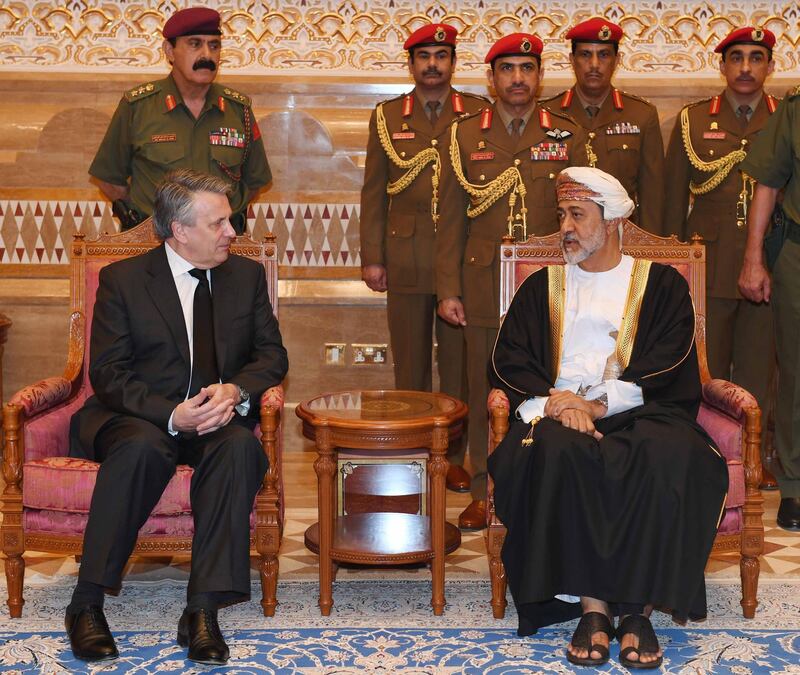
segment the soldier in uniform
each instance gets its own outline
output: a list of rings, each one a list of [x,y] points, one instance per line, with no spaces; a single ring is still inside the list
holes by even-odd
[[[131,228],[152,214],[156,187],[168,172],[177,168],[187,168],[224,178],[234,184],[230,199],[233,214],[230,221],[239,235],[245,230],[247,206],[261,188],[272,180],[259,129],[247,96],[214,82],[220,64],[221,36],[219,12],[208,8],[188,8],[174,13],[163,26],[164,52],[173,69],[167,78],[140,85],[125,93],[117,108],[89,170],[102,191],[112,202],[123,229]]]
[[[397,389],[432,391],[432,335],[434,323],[438,345],[438,369],[441,391],[461,399],[465,398],[464,351],[463,330],[436,316],[434,254],[438,215],[438,197],[440,170],[448,155],[450,125],[453,119],[475,112],[489,103],[484,98],[457,91],[450,84],[456,61],[456,28],[445,24],[429,24],[410,34],[404,45],[408,52],[408,68],[416,84],[413,91],[378,105],[370,118],[364,182],[361,195],[360,223],[362,278],[371,290],[387,293],[387,313]],[[448,489],[468,492],[470,476],[463,468],[464,446],[463,442],[452,451],[446,482]]]
[[[586,131],[588,138],[586,149],[590,165],[612,174],[619,180],[637,204],[636,210],[630,219],[641,227],[656,234],[662,234],[661,220],[663,203],[664,148],[656,107],[643,99],[621,91],[612,86],[611,82],[619,57],[618,51],[623,32],[621,27],[602,18],[594,18],[575,25],[565,37],[572,41],[570,60],[576,79],[574,86],[552,98],[542,101],[544,105],[568,113]]]
[[[453,324],[465,326],[469,415],[469,452],[473,472],[471,491],[473,500],[459,517],[459,526],[465,529],[482,529],[486,523],[486,471],[488,432],[486,405],[488,390],[487,365],[499,325],[499,245],[506,234],[523,241],[529,235],[544,235],[558,230],[555,182],[560,170],[570,165],[586,165],[585,133],[570,117],[537,105],[536,96],[540,81],[542,42],[534,34],[516,33],[496,41],[484,60],[491,65],[486,75],[498,98],[493,105],[453,123],[451,134],[451,162],[442,175],[441,215],[437,240],[436,279],[440,315]]]
[[[758,182],[748,214],[748,232],[743,264],[739,279],[739,288],[744,297],[755,303],[771,302],[773,308],[779,373],[776,406],[776,446],[781,465],[775,467],[781,498],[776,524],[787,530],[800,530],[800,371],[800,240],[800,107],[800,85],[787,94],[756,140],[740,169]],[[782,204],[783,226],[775,228],[764,238],[781,188],[784,192]],[[771,280],[765,265],[765,251],[771,260],[773,275]]]
[[[671,136],[666,159],[665,204],[664,224],[666,232],[687,241],[695,232],[702,236],[706,245],[707,354],[710,373],[714,377],[732,380],[752,393],[756,398],[764,414],[763,433],[767,429],[766,418],[771,405],[775,357],[771,307],[764,302],[755,303],[742,298],[737,287],[738,266],[743,256],[747,236],[746,219],[754,182],[740,167],[752,142],[761,131],[777,107],[778,101],[764,92],[764,82],[773,69],[772,50],[776,37],[768,30],[751,27],[736,28],[718,44],[714,51],[721,54],[720,69],[726,80],[726,89],[719,95],[690,104],[680,112]]]

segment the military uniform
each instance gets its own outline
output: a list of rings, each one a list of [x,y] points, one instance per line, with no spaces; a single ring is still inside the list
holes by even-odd
[[[630,219],[641,227],[656,234],[662,234],[661,218],[663,205],[664,159],[664,148],[657,110],[652,104],[643,99],[613,88],[595,115],[590,117],[581,102],[575,87],[542,102],[544,106],[565,112],[584,129],[588,138],[586,149],[590,164],[618,178],[638,207]]]
[[[773,308],[779,372],[776,406],[776,445],[783,473],[776,472],[782,498],[800,498],[800,372],[800,275],[800,179],[800,85],[788,93],[757,138],[740,168],[760,183],[773,188],[784,188],[783,210],[790,220],[787,237],[773,270],[771,304]]]
[[[468,207],[476,208],[479,198],[472,201],[464,182],[470,183],[470,190],[491,183],[506,170],[516,167],[525,190],[526,232],[522,230],[522,201],[518,195],[515,206],[514,235],[518,240],[527,236],[548,234],[558,230],[556,188],[556,177],[563,168],[573,165],[586,165],[585,144],[586,138],[582,129],[568,116],[537,105],[519,137],[514,139],[505,127],[495,104],[480,113],[455,122],[454,128],[460,167],[451,165],[443,172],[436,266],[437,294],[440,300],[455,297],[461,298],[466,313],[467,373],[469,392],[469,448],[473,472],[472,491],[473,499],[486,499],[486,456],[488,440],[486,405],[489,388],[486,368],[499,325],[499,246],[504,235],[508,234],[509,189],[484,211],[469,218]]]
[[[713,377],[731,379],[752,393],[764,412],[764,431],[767,413],[770,409],[775,357],[771,305],[756,304],[742,298],[738,291],[738,275],[746,244],[746,207],[753,190],[752,182],[742,174],[740,163],[777,106],[777,99],[764,95],[746,125],[738,118],[726,96],[722,94],[687,106],[680,112],[670,139],[666,160],[665,205],[664,223],[666,232],[687,241],[695,232],[702,236],[706,245],[707,349],[709,369]],[[691,193],[694,197],[691,212],[687,217]]]
[[[476,111],[488,103],[484,98],[451,90],[434,125],[426,115],[424,102],[413,92],[380,104],[370,118],[364,183],[361,195],[360,231],[362,266],[377,264],[387,267],[387,312],[394,363],[395,383],[398,389],[430,391],[432,387],[431,349],[434,316],[438,346],[438,367],[441,391],[461,399],[465,397],[463,367],[463,331],[436,316],[434,257],[436,233],[432,208],[434,164],[448,161],[449,129],[453,119]],[[416,177],[411,179],[417,167],[423,167]],[[397,194],[388,194],[387,187]]]
[[[152,215],[156,187],[170,170],[187,168],[225,178],[235,186],[229,200],[234,214],[244,211],[254,194],[272,179],[257,122],[250,106],[249,98],[227,87],[214,83],[210,85],[203,110],[196,120],[184,103],[173,78],[169,77],[138,86],[124,94],[89,170],[92,176],[115,185],[127,185],[130,178],[130,202],[142,216]]]

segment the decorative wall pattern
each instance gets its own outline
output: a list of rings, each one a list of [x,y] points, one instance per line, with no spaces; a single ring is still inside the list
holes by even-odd
[[[299,267],[360,267],[359,238],[359,204],[277,204],[257,203],[251,205],[248,221],[248,232],[258,241],[268,232],[273,232],[278,239],[279,265]],[[1,200],[0,205],[0,264],[68,264],[69,245],[75,232],[83,232],[90,240],[103,232],[118,231],[118,222],[112,218],[110,206],[106,201],[31,201]]]
[[[459,57],[462,70],[480,70],[488,46],[502,34],[518,31],[535,31],[545,42],[545,62],[550,70],[567,71],[565,34],[570,25],[596,14],[621,24],[626,32],[619,74],[642,76],[653,75],[713,74],[718,69],[713,47],[734,26],[753,24],[767,27],[778,35],[777,71],[790,71],[799,67],[800,7],[794,0],[742,0],[731,2],[683,2],[679,1],[599,2],[567,0],[560,2],[520,2],[516,0],[465,0],[450,2],[427,0],[211,0],[205,5],[217,7],[223,15],[225,71],[252,74],[310,73],[334,76],[374,73],[405,75],[403,41],[412,30],[429,21],[450,22],[460,29]],[[25,71],[51,69],[118,72],[163,71],[160,29],[166,17],[189,2],[168,0],[156,3],[133,0],[58,0],[54,2],[0,0],[0,65]]]

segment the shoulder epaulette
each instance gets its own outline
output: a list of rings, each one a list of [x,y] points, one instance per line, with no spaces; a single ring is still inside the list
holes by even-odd
[[[480,116],[486,108],[483,108],[479,110],[471,113],[465,114],[454,119],[452,123],[456,123],[460,124],[467,120]]]
[[[242,105],[251,106],[251,99],[247,96],[227,87],[223,87],[221,92],[224,97],[234,101]]]
[[[654,104],[648,100],[640,96],[621,90],[617,90],[624,96],[631,99],[636,100],[645,104],[649,106],[654,106]]]
[[[792,99],[800,95],[800,85],[798,85],[793,88],[787,91],[786,97]]]
[[[128,102],[132,102],[144,99],[160,91],[160,86],[154,82],[143,84],[125,92],[124,97]]]
[[[689,109],[709,103],[713,97],[709,97],[701,99],[691,102],[685,105],[682,109]]]
[[[482,102],[489,103],[489,99],[481,95],[476,94],[469,92],[459,90],[455,90],[463,97],[468,97]]]
[[[402,100],[412,92],[406,92],[408,93],[401,94],[397,96],[386,99],[380,102],[379,105],[384,105],[398,101]]]
[[[564,119],[577,126],[578,124],[576,120],[569,114],[561,110],[555,110],[547,106],[542,105],[541,108],[549,112],[552,116]]]
[[[548,98],[541,99],[537,102],[541,105],[544,104],[554,104],[558,98],[560,100],[566,93],[566,92],[571,90],[566,90]]]

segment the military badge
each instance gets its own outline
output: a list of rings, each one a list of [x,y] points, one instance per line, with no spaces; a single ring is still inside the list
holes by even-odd
[[[445,40],[446,36],[446,34],[444,30],[441,26],[439,26],[436,31],[434,35],[434,39],[438,42],[441,42]]]
[[[485,149],[486,145],[485,141],[481,140],[478,143],[478,150],[482,150]]]
[[[527,38],[523,38],[520,45],[520,51],[526,54],[530,52],[532,48],[532,42]]]
[[[606,128],[606,135],[618,135],[641,134],[641,130],[636,124],[628,122],[617,122]]]
[[[546,131],[546,135],[557,140],[562,140],[568,138],[572,136],[571,132],[567,130],[561,130],[557,128]]]
[[[210,145],[220,146],[233,147],[244,149],[246,145],[246,139],[243,133],[237,129],[233,128],[220,128],[209,132]]]
[[[710,130],[712,130],[713,131],[718,129],[718,122],[715,121],[710,123]]]
[[[534,161],[568,161],[568,153],[567,144],[563,142],[542,142],[531,147],[531,153],[530,158]]]
[[[607,25],[603,25],[601,29],[598,32],[598,39],[604,41],[608,41],[611,36],[611,28]]]
[[[759,28],[754,28],[751,34],[752,40],[755,42],[760,42],[764,40],[764,33],[763,29]]]

